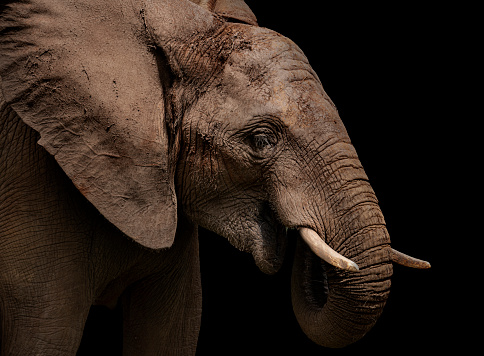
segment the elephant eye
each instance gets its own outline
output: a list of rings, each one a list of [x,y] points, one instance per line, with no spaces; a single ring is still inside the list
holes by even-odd
[[[270,137],[264,134],[257,134],[252,137],[252,139],[253,147],[257,150],[263,150],[267,148],[269,148],[273,146],[273,144],[270,139]]]
[[[273,147],[275,147],[277,143],[277,137],[271,132],[256,132],[249,137],[249,143],[251,147],[254,154],[259,158],[264,158],[268,154],[269,154]]]

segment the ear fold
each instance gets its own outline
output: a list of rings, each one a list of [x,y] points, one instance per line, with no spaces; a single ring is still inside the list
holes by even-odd
[[[6,100],[24,122],[40,133],[40,144],[52,155],[82,194],[111,222],[123,232],[146,247],[157,249],[172,246],[177,224],[177,203],[174,186],[174,167],[170,159],[169,139],[164,119],[164,97],[156,60],[145,41],[142,10],[133,8],[130,2],[125,5],[118,1],[81,1],[65,0],[33,1],[9,4],[0,16],[0,84]],[[181,1],[164,1],[178,5]]]
[[[249,24],[257,26],[257,21],[256,17],[251,10],[243,0],[190,0],[195,3],[196,3],[204,8],[221,16],[230,20],[235,20]]]

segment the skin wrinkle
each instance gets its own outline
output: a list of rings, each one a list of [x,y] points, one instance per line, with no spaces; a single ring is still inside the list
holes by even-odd
[[[227,180],[228,178],[228,181],[224,181],[226,187],[233,186],[234,188],[234,190],[238,190],[242,187],[239,187],[236,180],[233,175],[233,174],[230,169],[228,170],[227,171],[228,175]],[[219,158],[222,162],[223,163],[218,166],[220,167],[228,167],[225,156],[222,153],[219,157]]]
[[[357,178],[351,178],[347,180],[344,180],[342,184],[340,186],[334,193],[335,195],[340,194],[340,192],[348,188],[348,186],[354,185],[357,184],[357,186],[352,188],[355,188],[363,186],[367,184],[368,184],[368,179],[359,177],[355,177]],[[376,203],[378,202],[375,195],[374,200]],[[367,192],[367,193],[371,195],[371,192]]]
[[[334,247],[342,253],[346,253],[349,251],[356,251],[360,245],[364,247],[357,252],[352,253],[348,256],[356,256],[352,258],[358,258],[358,256],[362,256],[363,252],[365,254],[372,252],[367,248],[370,242],[367,238],[373,228],[378,229],[385,228],[385,224],[381,223],[369,223],[359,229],[352,229],[357,231],[355,232],[351,231],[345,231],[344,227],[341,227],[340,230],[335,232],[335,236],[337,236],[341,233],[346,235],[346,239],[342,240],[341,239],[339,244]],[[361,242],[358,242],[361,234]],[[366,233],[360,232],[360,230],[365,232]],[[380,244],[376,245],[380,247]]]
[[[310,161],[305,160],[305,165],[311,169],[308,173],[312,180],[321,184],[320,186],[325,186],[326,182],[331,176],[331,174],[335,172],[323,173],[331,169],[331,165],[337,162],[336,161],[329,163],[327,161],[325,152],[332,146],[338,143],[338,141],[333,142],[327,147],[328,142],[335,139],[331,136],[330,138],[318,146],[317,149],[309,149],[312,141],[307,144],[307,148],[303,149],[304,153],[303,153],[302,157],[311,157]],[[318,174],[317,169],[322,166],[322,174]],[[317,154],[312,154],[312,152],[317,152]],[[324,178],[323,182],[320,180]],[[312,140],[315,141],[314,137]]]
[[[387,263],[384,261],[375,259],[371,256],[380,252],[383,246],[388,248],[388,244],[382,243],[376,243],[372,245],[363,241],[357,246],[362,246],[362,249],[365,249],[365,253],[354,254],[357,256],[359,262],[365,264],[365,268],[364,275],[372,277],[371,283],[376,284],[380,280],[390,280],[391,276],[386,275],[380,270]],[[385,226],[380,224],[377,224],[367,227],[375,231],[384,228]],[[379,275],[385,275],[385,278],[379,278]],[[377,270],[380,269],[377,275],[375,270]],[[350,251],[349,247],[347,251]],[[387,290],[387,288],[383,290]]]
[[[353,195],[349,197],[342,193],[345,184],[343,183],[343,187],[333,194],[330,194],[326,200],[328,211],[337,211],[342,204],[346,200],[351,199],[352,202],[355,201],[358,196],[363,195],[365,196],[369,193],[366,191],[359,191]],[[364,187],[361,184],[349,190],[349,193],[352,193],[356,189]],[[359,182],[366,183],[364,180]]]
[[[326,182],[329,191],[326,201],[328,205],[328,210],[331,211],[336,208],[341,204],[342,200],[348,197],[340,192],[345,190],[345,185],[349,182],[359,181],[362,183],[354,189],[360,189],[365,186],[366,181],[363,179],[355,178],[351,178],[348,180],[344,180],[343,177],[340,177],[340,180],[334,182],[335,187],[331,185],[331,182]]]
[[[358,227],[352,227],[353,221],[344,221],[335,217],[334,221],[337,223],[333,226],[332,225],[332,230],[330,234],[331,239],[327,242],[332,243],[334,239],[336,241],[342,241],[340,240],[348,241],[347,243],[351,242],[348,237],[350,236],[353,230],[358,230]],[[358,215],[354,217],[354,221],[357,222],[362,218]],[[345,209],[348,214],[352,212],[352,207]],[[342,235],[347,237],[346,239],[341,239],[340,237]],[[374,207],[377,207],[376,204],[373,204]]]
[[[381,309],[381,303],[380,299],[382,295],[388,294],[390,289],[390,278],[380,278],[381,272],[376,276],[372,274],[363,275],[358,278],[343,278],[336,281],[345,287],[340,291],[332,287],[334,297],[333,300],[334,304],[338,304],[339,308],[349,314],[356,311],[361,317],[356,319],[351,324],[358,325],[372,324],[378,319],[375,319],[375,310]],[[367,286],[375,291],[374,295],[367,292],[369,291],[361,288],[361,278],[369,279],[370,276],[372,280],[367,282]],[[382,266],[373,265],[368,272],[381,270]]]
[[[312,167],[312,168],[309,174],[315,176],[311,179],[315,184],[312,186],[308,184],[304,189],[304,191],[311,189],[315,190],[314,189],[315,186],[324,186],[327,180],[334,176],[337,170],[333,170],[330,174],[319,175],[315,173],[317,165],[312,163],[312,161],[308,161],[304,160],[306,167]],[[324,153],[320,153],[317,155],[309,155],[303,154],[302,157],[310,157],[313,159],[319,159],[324,156]],[[314,221],[326,221],[329,220],[321,216],[318,217],[313,217]],[[317,212],[321,214],[322,209],[314,206],[313,211]],[[336,161],[324,166],[330,166],[332,167],[334,163],[339,162],[339,161]],[[321,182],[321,178],[327,175],[326,181]],[[332,192],[331,196],[336,196],[339,191]],[[331,204],[327,210],[330,211],[334,208]],[[324,199],[330,203],[331,199]],[[338,189],[343,189],[344,185],[343,186]],[[333,234],[329,234],[330,236],[334,236]],[[330,232],[325,232],[326,235]],[[346,159],[346,158],[339,159],[341,160]],[[341,167],[337,168],[341,170]],[[305,147],[309,147],[309,145]],[[302,170],[305,168],[301,168]]]
[[[184,45],[179,47],[185,49],[185,54],[181,54],[180,63],[189,63],[186,75],[183,76],[189,80],[184,84],[187,86],[194,86],[204,92],[209,88],[216,79],[219,72],[223,69],[226,62],[234,48],[240,47],[243,42],[239,41],[237,31],[223,22],[214,33],[204,34],[196,34],[184,43],[192,43],[188,46]],[[205,71],[200,69],[205,67]],[[205,74],[200,77],[200,73]]]
[[[333,184],[336,185],[341,182],[341,178],[340,174],[343,174],[345,169],[350,168],[353,173],[353,169],[360,170],[362,165],[353,165],[357,162],[354,158],[348,157],[339,157],[330,163],[324,164],[322,166],[322,175],[323,179],[322,184],[330,189],[332,194],[336,193],[335,188],[331,183],[335,183]]]
[[[318,204],[321,200],[320,201],[321,197],[324,205],[325,197],[325,193],[318,188],[323,186],[319,185],[320,181],[320,175],[316,175],[314,170],[309,171],[309,177],[312,184],[307,184],[303,191],[305,194],[311,187],[314,193],[315,192],[319,193],[319,197],[305,195],[309,197],[309,201],[311,208],[309,211],[311,215],[311,220],[317,224],[313,227],[327,240],[328,227],[326,225],[328,220],[325,216],[327,213],[326,209],[322,209],[322,207]],[[312,162],[310,161],[304,166],[308,167],[312,167]],[[317,225],[321,224],[321,226]],[[313,177],[310,176],[313,175]]]

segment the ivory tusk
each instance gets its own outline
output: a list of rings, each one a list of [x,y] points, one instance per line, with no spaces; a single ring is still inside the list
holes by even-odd
[[[427,269],[431,267],[430,263],[407,255],[400,252],[392,248],[391,249],[391,260],[395,263],[399,264],[403,266],[419,269]]]
[[[346,270],[355,272],[360,270],[357,264],[341,255],[335,251],[325,243],[318,233],[311,229],[307,228],[299,228],[299,231],[302,238],[308,245],[313,252],[319,257],[330,264],[336,267]]]

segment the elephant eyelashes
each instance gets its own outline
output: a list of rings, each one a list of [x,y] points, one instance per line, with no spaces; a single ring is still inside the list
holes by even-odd
[[[252,144],[254,149],[260,151],[264,151],[262,150],[268,149],[274,146],[275,144],[271,138],[270,136],[263,134],[257,134],[252,137]]]
[[[261,159],[266,158],[272,151],[272,150],[276,145],[278,140],[276,135],[272,132],[268,130],[263,130],[254,133],[249,136],[249,144],[255,157]]]

